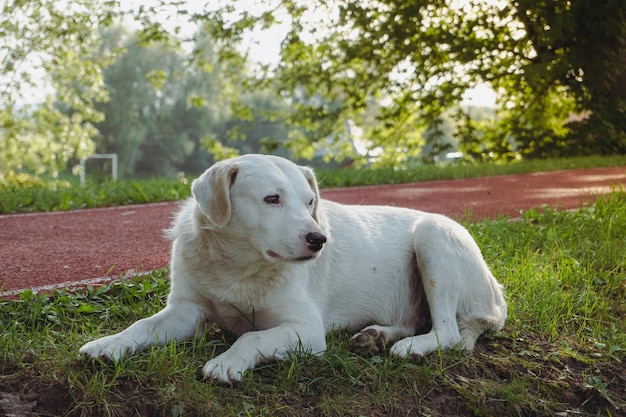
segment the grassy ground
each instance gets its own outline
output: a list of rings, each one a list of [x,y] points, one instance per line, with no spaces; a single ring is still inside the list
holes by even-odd
[[[390,184],[434,180],[440,180],[526,173],[557,170],[599,167],[622,166],[626,165],[626,156],[618,155],[614,156],[606,156],[548,159],[524,160],[505,163],[460,164],[434,165],[416,165],[401,169],[388,168],[366,169],[352,169],[327,171],[321,170],[317,172],[318,179],[322,188],[327,188],[366,185]]]
[[[46,182],[37,179],[33,181],[25,180],[18,183],[4,181],[0,176],[0,214],[21,212],[52,211],[179,200],[189,196],[189,180],[182,181],[171,181],[163,179],[141,180],[129,180],[88,183],[84,188],[68,181]],[[521,161],[502,164],[477,164],[421,165],[409,167],[405,169],[380,168],[329,170],[318,170],[317,174],[321,188],[379,184],[389,184],[421,181],[524,173],[565,169],[611,166],[626,166],[626,156],[611,156],[609,157],[594,157]]]
[[[321,357],[295,356],[289,361],[268,364],[248,374],[238,387],[225,387],[204,382],[200,378],[201,367],[210,358],[226,349],[234,339],[210,326],[202,339],[152,349],[116,364],[81,360],[76,352],[84,342],[122,329],[137,319],[162,309],[168,289],[167,271],[156,271],[144,278],[75,293],[57,292],[46,295],[23,294],[19,300],[0,300],[0,412],[21,415],[124,416],[274,416],[379,416],[402,415],[444,416],[619,416],[626,407],[626,236],[626,193],[618,190],[589,208],[574,212],[530,211],[518,222],[505,219],[467,225],[481,247],[489,265],[506,289],[510,315],[503,331],[482,337],[472,355],[451,351],[430,355],[419,364],[386,355],[364,356],[348,351],[348,334],[338,332],[329,336],[329,351]]]

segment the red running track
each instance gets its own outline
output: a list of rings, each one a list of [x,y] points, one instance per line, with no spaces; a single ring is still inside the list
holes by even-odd
[[[101,283],[122,276],[128,276],[168,266],[170,242],[163,237],[162,230],[168,227],[177,203],[153,204],[47,213],[0,215],[0,295],[8,296],[24,289],[41,290]],[[599,196],[626,184],[626,167],[558,171],[543,173],[413,183],[409,184],[332,189],[321,191],[324,198],[351,204],[379,204],[401,206],[446,214],[457,219],[470,217],[473,221],[502,215],[514,217],[531,208],[546,205],[562,209],[576,208],[589,203]]]

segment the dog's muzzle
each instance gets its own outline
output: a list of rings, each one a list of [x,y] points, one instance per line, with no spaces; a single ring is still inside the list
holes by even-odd
[[[320,233],[316,232],[311,232],[306,235],[306,240],[309,244],[308,249],[314,252],[318,252],[322,249],[324,244],[327,240],[326,236]]]

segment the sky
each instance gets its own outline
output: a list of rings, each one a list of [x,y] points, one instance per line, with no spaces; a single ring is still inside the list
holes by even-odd
[[[463,106],[493,107],[495,107],[496,103],[496,94],[494,90],[487,84],[481,84],[476,87],[472,89],[467,91],[464,95],[461,104]]]

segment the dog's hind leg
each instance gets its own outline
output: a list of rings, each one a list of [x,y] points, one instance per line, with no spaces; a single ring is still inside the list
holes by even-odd
[[[412,327],[400,326],[388,326],[372,325],[367,327],[366,327],[352,337],[349,342],[351,347],[354,349],[368,351],[372,353],[378,353],[382,347],[404,337],[410,336],[414,334],[414,330]]]
[[[429,306],[432,326],[428,333],[405,338],[395,343],[390,352],[395,355],[421,357],[439,349],[452,348],[462,342],[462,337],[457,321],[460,303],[466,292],[464,277],[473,262],[474,251],[468,248],[473,245],[473,240],[467,231],[457,223],[445,217],[432,215],[424,217],[416,224],[414,232],[414,245],[417,267],[421,277],[421,285],[416,291],[423,290]]]
[[[418,359],[438,349],[452,348],[459,344],[462,340],[456,320],[456,313],[455,308],[456,300],[452,297],[442,297],[440,294],[435,296],[438,302],[432,302],[429,296],[429,301],[432,320],[432,328],[428,333],[401,339],[392,346],[390,352],[393,355],[405,357],[409,356]]]

